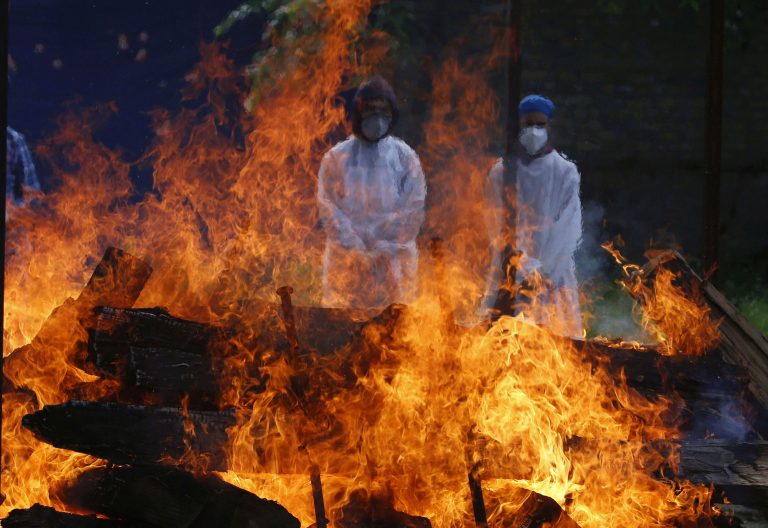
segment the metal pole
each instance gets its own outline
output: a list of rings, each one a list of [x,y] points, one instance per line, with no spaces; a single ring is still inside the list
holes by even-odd
[[[505,153],[508,155],[513,154],[519,131],[519,117],[517,113],[518,104],[520,100],[521,63],[520,58],[520,39],[522,0],[509,0],[507,26],[509,38],[508,59],[508,104],[507,127],[507,140]]]
[[[291,297],[293,290],[290,286],[282,286],[275,291],[281,299],[281,304],[284,324],[286,332],[286,336],[289,343],[294,361],[298,357],[300,350],[293,307]]]
[[[475,525],[478,528],[488,528],[487,513],[484,501],[481,478],[480,480],[477,465],[468,472],[468,481],[471,495]]]
[[[710,16],[708,68],[706,143],[705,195],[704,244],[704,274],[711,272],[710,280],[714,283],[719,259],[721,160],[722,125],[723,61],[724,24],[724,0],[710,0]]]
[[[315,524],[316,528],[327,528],[328,522],[325,512],[323,493],[320,471],[318,467],[313,464],[310,469],[310,480],[311,484],[316,523]]]
[[[291,296],[294,290],[289,286],[282,286],[275,291],[281,300],[282,314],[286,332],[287,339],[291,348],[291,361],[296,361],[299,357],[301,348],[298,339],[295,317]],[[328,521],[326,517],[320,469],[315,463],[310,463],[310,481],[316,521],[315,528],[327,528]],[[306,415],[306,410],[299,399],[298,403]]]
[[[475,424],[468,429],[466,436],[465,452],[464,455],[467,466],[468,482],[472,504],[473,514],[476,528],[488,528],[487,511],[485,505],[482,486],[482,482],[480,474],[481,465],[482,461],[476,461],[475,451],[481,447],[475,429]]]
[[[517,188],[517,163],[516,152],[519,127],[518,105],[521,97],[521,22],[522,0],[509,0],[507,6],[508,60],[507,64],[508,94],[507,124],[505,154],[503,161],[503,190],[502,198],[506,212],[506,224],[508,244],[503,253],[501,274],[503,285],[498,292],[494,309],[495,316],[514,313],[515,295],[515,270],[511,263],[516,251],[516,192],[506,192]]]

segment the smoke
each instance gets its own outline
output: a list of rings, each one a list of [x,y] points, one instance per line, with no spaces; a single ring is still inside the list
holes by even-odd
[[[749,405],[738,397],[733,394],[733,387],[724,379],[721,383],[710,384],[699,389],[695,399],[690,404],[690,415],[686,429],[687,436],[693,438],[712,438],[737,442],[754,440],[755,432],[745,417],[750,414]]]
[[[582,211],[582,240],[575,257],[579,282],[583,283],[607,276],[612,262],[600,245],[609,240],[607,232],[603,228],[603,223],[605,216],[605,208],[597,202],[591,201],[583,204]]]
[[[583,203],[582,216],[582,241],[575,256],[576,265],[582,302],[582,312],[588,313],[587,327],[589,336],[600,336],[645,342],[654,340],[636,321],[633,313],[637,308],[635,303],[625,291],[615,282],[620,277],[620,270],[613,260],[600,246],[611,238],[605,227],[606,211],[603,205],[593,200]]]

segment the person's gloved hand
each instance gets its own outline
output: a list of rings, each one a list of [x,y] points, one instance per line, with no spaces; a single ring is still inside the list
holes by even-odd
[[[541,262],[537,259],[523,253],[518,252],[517,256],[518,258],[518,267],[526,278],[533,280],[533,277],[541,274],[540,270]]]
[[[376,240],[371,243],[368,248],[369,251],[376,254],[387,254],[392,252],[395,248],[395,244],[390,241],[386,240]]]
[[[344,234],[341,234],[339,238],[339,243],[346,249],[352,249],[365,250],[365,245],[362,239],[356,234],[352,232]]]

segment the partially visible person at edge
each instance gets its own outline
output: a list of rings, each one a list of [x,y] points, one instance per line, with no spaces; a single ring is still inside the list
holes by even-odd
[[[580,176],[575,164],[552,146],[549,130],[555,107],[552,101],[539,95],[529,95],[521,100],[519,107],[520,130],[514,153],[506,159],[500,159],[490,171],[487,190],[490,203],[489,226],[491,240],[497,242],[491,249],[492,265],[484,307],[496,315],[520,313],[562,335],[581,337],[583,333],[574,255],[582,238],[582,215],[580,197]],[[502,252],[503,207],[511,207],[511,221],[514,225],[514,247]],[[505,194],[513,203],[504,203]]]
[[[418,256],[416,238],[423,222],[426,187],[424,175],[417,155],[405,142],[390,134],[398,119],[398,106],[393,89],[382,77],[376,76],[361,85],[355,94],[351,116],[353,135],[336,145],[325,154],[319,170],[317,196],[320,216],[327,237],[322,269],[323,301],[324,306],[363,309],[384,307],[392,303],[409,303],[416,296]]]
[[[31,154],[23,135],[9,126],[6,129],[6,187],[5,191],[6,201],[21,207],[28,203],[32,194],[39,193],[41,189]],[[8,210],[6,210],[6,221],[8,214]]]

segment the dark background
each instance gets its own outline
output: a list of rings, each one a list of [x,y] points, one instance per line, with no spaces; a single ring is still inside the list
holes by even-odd
[[[156,107],[177,108],[184,76],[200,58],[198,45],[201,40],[212,41],[214,26],[240,3],[236,0],[138,0],[126,2],[107,0],[15,0],[10,2],[9,25],[9,51],[16,65],[16,72],[12,71],[8,99],[8,123],[24,133],[32,145],[54,129],[56,116],[69,104],[115,101],[119,112],[99,133],[99,139],[108,145],[122,147],[130,158],[140,155],[152,139],[148,111]],[[239,47],[231,46],[230,54],[244,63],[248,61],[259,39],[255,37],[249,50],[246,35],[238,35],[238,26],[232,34],[233,39],[243,43]],[[120,35],[125,35],[128,47],[120,50],[118,43]],[[142,49],[146,50],[146,59],[137,57]],[[140,40],[140,33],[146,33],[146,43]]]
[[[577,162],[582,173],[586,236],[580,257],[581,275],[613,277],[616,272],[596,244],[620,234],[627,243],[626,252],[636,261],[649,244],[680,249],[697,266],[701,265],[704,222],[705,103],[707,79],[708,2],[648,2],[545,0],[522,4],[522,93],[541,92],[558,104],[553,129],[556,146]],[[178,108],[183,77],[199,58],[198,42],[213,39],[213,27],[241,2],[237,0],[147,0],[124,2],[109,0],[13,0],[9,7],[9,50],[15,64],[8,96],[8,124],[25,134],[32,147],[55,128],[55,118],[68,105],[114,100],[119,110],[99,131],[99,139],[109,146],[122,148],[127,159],[136,159],[152,139],[148,111],[155,107]],[[768,53],[768,3],[727,1],[724,85],[720,286],[765,331],[768,326],[768,218],[764,212],[768,189],[768,73],[764,64]],[[505,2],[425,2],[417,7],[419,33],[412,36],[432,60],[442,45],[457,36],[486,33],[488,17],[504,22]],[[235,25],[227,35],[230,56],[244,66],[259,47],[263,20],[253,17]],[[423,94],[398,94],[412,103],[410,124],[423,118]],[[412,129],[397,131],[412,143],[419,143],[420,133]],[[413,79],[419,79],[419,61],[410,66]],[[53,184],[39,166],[44,189]],[[503,80],[498,83],[500,98],[506,99]],[[128,48],[117,46],[123,34]]]

